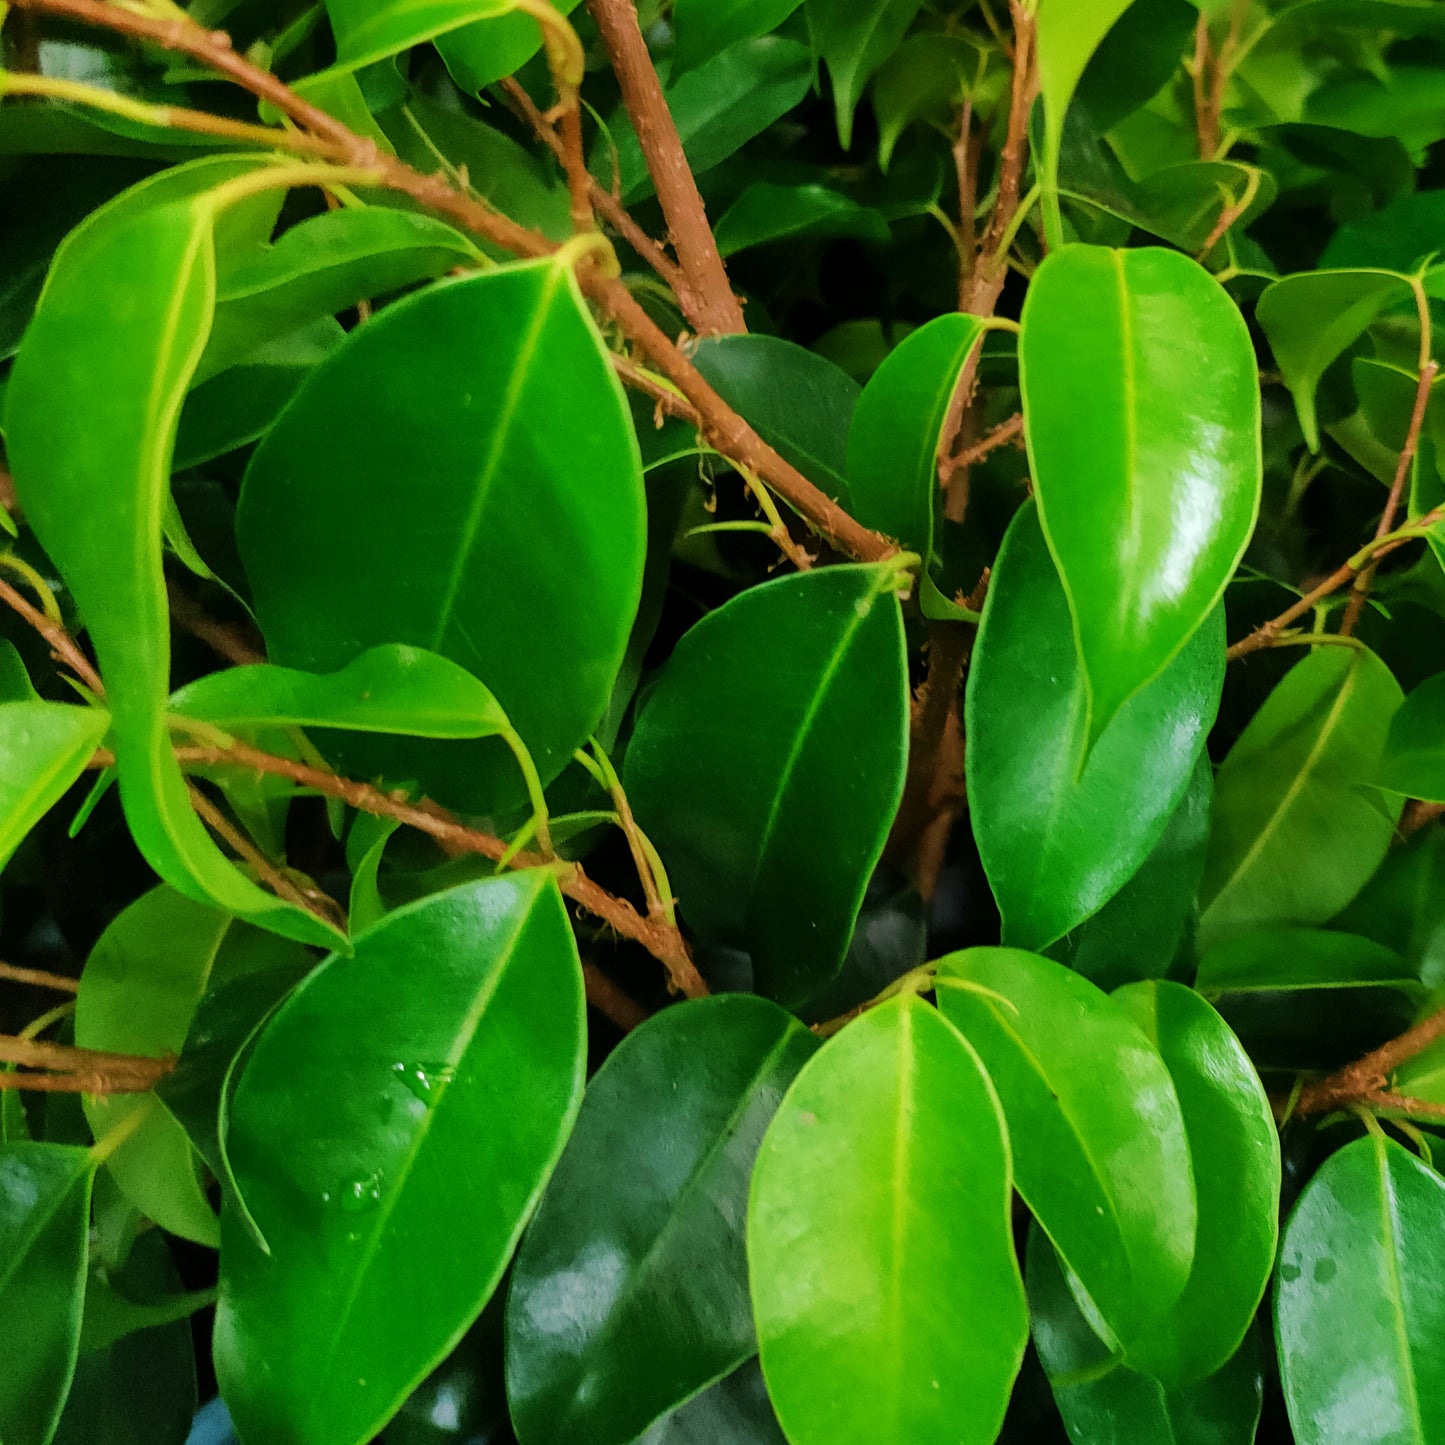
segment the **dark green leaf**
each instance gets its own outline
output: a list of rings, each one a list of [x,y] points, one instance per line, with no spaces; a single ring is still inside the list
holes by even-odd
[[[922,0],[806,0],[806,13],[813,50],[826,63],[832,83],[839,136],[845,150],[851,146],[854,111],[869,78],[895,51],[922,5]]]
[[[1281,1379],[1298,1445],[1428,1445],[1445,1436],[1445,1396],[1437,1380],[1445,1354],[1445,1297],[1438,1284],[1445,1266],[1445,1181],[1406,1151],[1377,1132],[1331,1155],[1302,1194],[1283,1232],[1275,1304],[1275,1320]]]
[[[786,186],[758,181],[749,187],[717,221],[715,234],[720,253],[725,257],[753,246],[815,238],[848,236],[882,244],[889,240],[888,224],[880,212],[863,206],[835,190],[816,184]]]
[[[947,956],[939,965],[939,1006],[979,1054],[1000,1096],[1012,1143],[1017,1189],[1117,1337],[1137,1341],[1166,1314],[1186,1286],[1194,1257],[1196,1202],[1185,1126],[1174,1085],[1159,1052],[1126,1010],[1085,980],[1049,960],[1013,949],[978,948]]]
[[[575,1129],[519,1252],[509,1292],[507,1323],[508,1393],[514,1425],[524,1443],[574,1439],[594,1445],[626,1445],[656,1419],[745,1362],[755,1351],[742,1230],[748,1184],[759,1142],[787,1087],[817,1047],[813,1035],[773,1004],[737,994],[688,1003],[666,1010],[630,1035],[590,1083]]]
[[[1078,84],[1074,99],[1087,112],[1091,124],[1102,134],[1144,104],[1175,76],[1191,43],[1200,10],[1188,0],[1134,0],[1100,41]]]
[[[60,1144],[13,1142],[0,1146],[0,1317],[12,1324],[4,1368],[0,1373],[0,1436],[7,1445],[47,1445],[61,1412],[76,1364],[87,1265],[90,1197],[95,1165],[88,1150]]]
[[[1420,263],[1441,251],[1441,238],[1445,231],[1445,190],[1414,193],[1388,206],[1349,221],[1335,232],[1321,257],[1320,266],[1327,269],[1382,269],[1409,274]]]
[[[1142,866],[1180,805],[1216,711],[1224,673],[1223,616],[1218,610],[1158,677],[1122,707],[1087,756],[1085,682],[1077,657],[1065,597],[1032,508],[1024,508],[1012,523],[996,562],[966,691],[970,815],[985,870],[1003,916],[1004,938],[1011,944],[1038,948],[1048,945],[1098,911]]]
[[[254,455],[242,489],[237,531],[270,655],[278,664],[321,672],[335,670],[372,645],[405,643],[441,653],[480,678],[501,702],[547,780],[559,772],[601,717],[624,652],[642,582],[644,504],[638,451],[619,387],[567,266],[545,260],[438,285],[383,311],[316,370]],[[343,750],[348,767],[415,778],[438,800],[475,810],[508,811],[523,797],[514,763],[499,744],[374,743],[351,739]],[[532,545],[544,525],[547,547]]]
[[[895,571],[886,564],[818,569],[748,590],[698,623],[681,641],[642,710],[626,758],[624,785],[639,821],[660,851],[689,923],[711,940],[751,953],[758,989],[783,1001],[801,1002],[837,971],[901,793],[907,744],[906,668]]]
[[[725,1440],[730,1445],[788,1445],[770,1404],[758,1363],[755,1358],[672,1413],[639,1438],[636,1445],[717,1445]]]
[[[1403,847],[1391,849],[1378,870],[1346,910],[1333,921],[1332,926],[1369,938],[1405,957],[1411,971],[1433,989],[1445,982],[1445,829],[1422,829]]]
[[[762,1367],[773,1404],[792,1445],[875,1445],[881,1441],[985,1445],[996,1437],[1026,1342],[1027,1316],[1009,1227],[1010,1162],[999,1102],[978,1058],[942,1017],[911,995],[876,1008],[843,1030],[801,1072],[765,1136],[754,1174],[748,1214],[748,1255]]]
[[[216,1367],[222,1390],[244,1434],[281,1445],[364,1445],[456,1342],[495,1288],[525,1222],[560,1152],[580,1101],[585,1047],[581,973],[565,910],[548,873],[536,870],[465,885],[394,913],[357,940],[354,958],[332,957],[296,989],[263,1032],[236,1089],[228,1144],[237,1183],[271,1251],[264,1255],[231,1209],[223,1215],[221,1294],[216,1317]]]
[[[1324,921],[1348,903],[1384,858],[1401,806],[1377,788],[1380,760],[1390,719],[1401,699],[1400,687],[1380,660],[1364,648],[1320,647],[1294,666],[1272,693],[1229,752],[1217,777],[1212,834],[1201,895],[1205,908],[1200,927],[1206,940],[1253,927]]]
[[[1261,486],[1259,384],[1248,329],[1227,295],[1200,266],[1175,252],[1151,248],[1123,252],[1073,245],[1046,258],[1030,286],[1023,313],[1020,360],[1026,432],[1043,527],[1069,599],[1088,694],[1087,741],[1092,746],[1122,704],[1166,667],[1213,611],[1248,542],[1258,510]]]
[[[1433,802],[1445,802],[1445,674],[1439,674],[1423,682],[1409,694],[1391,719],[1378,780],[1384,788],[1407,797]]]
[[[673,76],[706,63],[733,45],[769,33],[778,28],[798,7],[802,0],[675,0],[672,12],[675,40],[673,55]]]
[[[879,164],[886,172],[900,136],[912,121],[925,119],[941,127],[956,124],[956,113],[966,97],[972,95],[982,69],[984,54],[975,38],[924,31],[908,37],[886,60],[875,77],[871,97],[879,131]]]

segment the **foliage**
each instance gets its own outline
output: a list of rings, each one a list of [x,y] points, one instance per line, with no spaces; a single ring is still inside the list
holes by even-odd
[[[1445,303],[1445,9],[1435,0],[286,0],[282,0],[16,0],[0,5],[0,528],[0,1445],[250,1444],[985,1445],[989,1442],[1434,1445],[1445,1438],[1445,1183],[1436,1167],[1445,1097],[1445,432],[1434,337]]]

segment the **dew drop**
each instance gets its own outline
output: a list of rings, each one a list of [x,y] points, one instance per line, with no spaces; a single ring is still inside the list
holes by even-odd
[[[352,1180],[343,1187],[340,1196],[341,1206],[346,1212],[353,1213],[369,1210],[377,1204],[381,1197],[382,1174],[377,1170],[371,1174]]]
[[[1326,1284],[1334,1278],[1337,1272],[1337,1263],[1331,1258],[1322,1258],[1315,1262],[1312,1273],[1314,1281],[1319,1284]]]
[[[392,1065],[392,1072],[406,1090],[428,1107],[435,1104],[441,1090],[455,1075],[455,1067],[447,1063],[412,1063],[398,1062]]]
[[[1280,1268],[1281,1278],[1286,1282],[1293,1282],[1300,1277],[1301,1271],[1297,1265],[1289,1264],[1283,1264]]]

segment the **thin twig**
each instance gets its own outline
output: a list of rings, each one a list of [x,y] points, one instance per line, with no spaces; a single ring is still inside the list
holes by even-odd
[[[55,660],[65,666],[98,698],[104,696],[104,686],[98,673],[75,641],[65,629],[52,621],[6,581],[0,578],[0,599],[26,621],[47,643]]]
[[[1400,838],[1408,838],[1421,829],[1445,816],[1445,803],[1431,803],[1415,800],[1406,807],[1396,831]]]
[[[0,978],[19,983],[27,984],[73,995],[78,993],[79,983],[77,979],[46,971],[12,965],[4,962],[0,962]]]
[[[0,1063],[68,1072],[88,1072],[148,1079],[152,1083],[171,1069],[173,1061],[123,1053],[94,1050],[8,1035],[0,1035]]]
[[[1022,413],[1016,413],[993,428],[978,441],[949,459],[950,466],[956,469],[971,467],[999,448],[1019,438],[1023,431]]]
[[[623,354],[610,352],[611,364],[625,384],[652,397],[661,413],[687,422],[695,427],[701,427],[701,417],[687,399],[657,380],[654,376],[638,366]]]
[[[205,644],[219,656],[237,665],[252,665],[266,662],[265,652],[245,635],[240,627],[214,619],[192,598],[187,595],[171,580],[167,579],[170,615],[184,630]]]
[[[1307,1116],[1362,1103],[1387,1091],[1391,1077],[1399,1068],[1445,1036],[1445,1009],[1440,1009],[1399,1036],[1326,1078],[1305,1086],[1301,1091],[1295,1109],[1296,1116]]]
[[[607,975],[594,965],[583,960],[583,976],[587,1003],[625,1032],[636,1028],[650,1017],[648,1010],[631,998]]]

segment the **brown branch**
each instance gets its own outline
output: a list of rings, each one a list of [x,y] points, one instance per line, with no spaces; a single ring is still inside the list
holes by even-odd
[[[253,665],[266,662],[264,650],[244,634],[240,627],[214,619],[192,598],[188,597],[172,580],[166,579],[170,614],[179,626],[206,645],[219,656],[237,665]]]
[[[587,1003],[625,1032],[636,1028],[650,1017],[648,1010],[624,993],[612,979],[594,965],[583,960],[583,976]]]
[[[154,1087],[156,1080],[138,1076],[112,1076],[97,1072],[77,1073],[43,1073],[0,1070],[0,1092],[21,1091],[85,1094],[99,1097],[113,1095],[147,1093]]]
[[[509,219],[453,187],[443,175],[424,176],[304,100],[276,78],[235,54],[226,35],[177,20],[160,20],[96,0],[13,0],[12,8],[50,13],[152,42],[204,61],[334,147],[328,157],[340,164],[371,169],[380,184],[408,196],[503,249],[524,257],[550,256],[559,248],[548,238]],[[656,369],[683,392],[699,414],[702,433],[714,448],[757,474],[819,533],[838,549],[862,561],[882,560],[899,550],[890,540],[863,527],[787,462],[723,401],[616,277],[607,276],[585,258],[579,264],[578,281],[586,295],[618,324]]]
[[[1213,159],[1218,149],[1219,141],[1219,117],[1212,112],[1210,101],[1210,83],[1212,52],[1209,39],[1207,14],[1201,12],[1196,22],[1194,55],[1190,68],[1199,156],[1204,160]]]
[[[1445,803],[1429,803],[1416,800],[1409,803],[1404,812],[1396,831],[1401,839],[1407,838],[1428,825],[1445,816]]]
[[[676,392],[661,384],[652,376],[620,353],[610,353],[610,359],[615,370],[626,385],[647,395],[655,401],[657,413],[685,421],[701,430],[701,418],[690,402]]]
[[[958,310],[967,311],[977,253],[976,215],[978,200],[978,169],[981,147],[974,142],[972,97],[967,97],[961,107],[957,137],[952,148],[958,194],[958,228],[956,239],[958,258]]]
[[[1445,1035],[1445,1009],[1440,1009],[1396,1038],[1326,1078],[1306,1086],[1301,1092],[1296,1104],[1295,1114],[1302,1117],[1364,1103],[1388,1091],[1391,1074]]]
[[[741,305],[734,296],[706,214],[705,207],[640,29],[634,0],[588,0],[588,9],[596,23],[621,89],[623,102],[631,120],[669,228],[684,282],[677,296],[689,323],[702,334],[735,333],[746,331]]]
[[[999,448],[1019,438],[1023,431],[1022,413],[1016,413],[993,428],[977,442],[952,456],[949,460],[950,467],[955,469],[971,467]]]
[[[509,846],[500,838],[469,828],[435,805],[408,802],[405,797],[292,760],[274,756],[237,741],[226,747],[180,747],[175,750],[178,761],[198,767],[237,767],[284,778],[323,795],[336,798],[359,811],[392,818],[429,835],[444,847],[501,861]],[[657,919],[644,917],[627,901],[608,893],[587,876],[579,863],[558,864],[536,855],[521,853],[509,860],[514,868],[553,866],[562,892],[613,928],[617,933],[637,941],[664,964],[674,990],[690,997],[706,995],[707,989],[678,930]]]
[[[7,582],[0,578],[0,599],[20,616],[49,644],[53,658],[65,666],[97,697],[104,697],[104,687],[99,675],[77,643],[64,628],[50,619]]]
[[[86,1072],[148,1080],[148,1087],[171,1069],[174,1060],[95,1050],[0,1034],[0,1063],[67,1072]]]
[[[0,961],[0,978],[19,983],[27,984],[73,995],[78,992],[79,984],[77,979],[45,971],[16,966]]]

